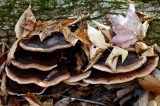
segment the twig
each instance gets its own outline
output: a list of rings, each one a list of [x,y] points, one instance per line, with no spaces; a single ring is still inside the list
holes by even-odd
[[[111,106],[109,103],[108,105],[103,103],[89,100],[76,98],[72,97],[69,97],[72,99],[78,101],[80,101],[88,103],[96,104],[100,106]],[[70,96],[60,95],[65,98],[66,98]]]
[[[72,88],[74,87],[72,86],[71,86],[65,90],[61,93],[61,95],[65,93],[71,89]]]

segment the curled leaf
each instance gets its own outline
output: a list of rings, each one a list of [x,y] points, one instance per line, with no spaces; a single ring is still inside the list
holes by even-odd
[[[157,100],[150,100],[149,102],[148,100],[147,106],[158,106],[157,102],[155,101]]]
[[[36,19],[31,10],[31,6],[30,5],[24,13],[23,13],[18,21],[15,26],[15,31],[17,39],[18,38],[26,37],[30,32],[31,31],[33,30],[34,24],[36,20]]]
[[[113,33],[111,27],[104,25],[94,20],[92,20],[95,25],[96,23],[96,25],[103,34],[108,40],[111,40]]]
[[[1,93],[2,91],[1,97],[2,95],[5,101],[6,102],[8,94],[6,86],[6,77],[7,77],[5,73],[3,71],[2,75],[2,79],[0,89]]]
[[[106,43],[105,39],[102,33],[96,29],[92,27],[88,24],[88,26],[87,33],[90,40],[94,45],[102,49],[105,49],[109,47],[110,45]]]
[[[142,56],[148,56],[148,57],[152,56],[156,56],[158,55],[154,52],[154,48],[155,47],[151,46],[149,47],[148,48],[148,49],[142,53]]]
[[[156,44],[153,45],[153,46],[156,53],[158,53],[160,56],[160,46],[159,46]]]
[[[134,105],[135,106],[147,106],[149,95],[149,91],[145,90],[145,92],[143,94],[137,101]]]
[[[104,50],[93,45],[89,46],[90,61],[91,60],[94,58],[95,58],[95,56],[99,53],[104,51]]]
[[[18,44],[21,39],[17,39],[17,41],[15,41],[10,50],[8,53],[7,60],[7,65],[10,61],[10,60],[14,58],[14,54],[18,45]]]
[[[86,68],[83,72],[85,72],[89,70],[98,60],[102,55],[102,53],[98,53],[95,57],[95,58],[92,59],[89,63]]]
[[[151,75],[148,75],[142,78],[139,78],[138,80],[140,84],[143,88],[152,92],[156,92],[154,93],[160,94],[160,89],[159,91],[160,87],[160,80],[159,80]]]
[[[136,42],[138,38],[137,37],[139,36],[142,29],[142,24],[139,19],[135,12],[135,8],[133,4],[131,4],[127,12],[126,17],[120,16],[122,15],[117,16],[119,15],[107,15],[108,20],[109,19],[113,26],[112,27],[113,30],[116,34],[117,35],[113,37],[110,42],[111,43],[115,45],[120,47],[125,48],[129,47],[130,45],[134,45]]]
[[[80,16],[79,15],[77,19],[70,23],[69,22],[67,26],[69,26],[77,23],[82,21],[83,20],[87,19],[88,17],[89,19],[90,14],[89,13],[86,15]],[[75,19],[75,17],[71,17],[68,19]]]
[[[79,39],[79,40],[85,44],[90,45],[92,44],[88,37],[85,33],[84,31],[84,27],[81,23],[80,27],[81,28],[79,28],[75,31],[74,36]]]
[[[109,66],[115,71],[116,71],[115,67],[116,68],[115,63],[114,65],[112,64],[117,62],[116,61],[117,59],[118,61],[118,57],[116,60],[113,59],[116,57],[121,55],[122,57],[122,64],[128,55],[128,51],[124,49],[114,46],[113,50],[112,51],[105,62],[105,64]]]
[[[25,96],[24,98],[29,102],[30,106],[42,106],[42,104],[36,96],[36,95],[28,92]]]
[[[69,37],[70,39],[71,33],[71,32],[69,28],[67,27],[62,27],[61,30],[66,40],[68,41]]]
[[[148,21],[145,21],[142,26],[142,30],[140,36],[139,35],[139,40],[143,40],[146,36],[146,35],[149,25]]]
[[[138,53],[143,51],[147,49],[148,49],[148,47],[145,43],[141,42],[136,42],[135,47],[136,52]]]

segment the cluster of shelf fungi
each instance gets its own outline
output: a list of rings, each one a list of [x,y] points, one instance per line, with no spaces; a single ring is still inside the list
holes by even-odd
[[[140,56],[133,50],[129,50],[128,56],[122,64],[121,58],[118,58],[116,69],[116,72],[112,70],[109,66],[105,65],[105,61],[111,52],[112,48],[105,50],[96,63],[92,65],[91,69],[84,71],[90,63],[85,53],[81,47],[83,43],[79,41],[73,47],[70,42],[66,41],[64,35],[60,32],[53,32],[50,36],[46,37],[42,42],[38,35],[32,36],[31,38],[25,39],[20,40],[14,54],[14,57],[6,67],[5,70],[7,76],[6,85],[9,95],[17,95],[19,96],[24,95],[28,92],[39,94],[43,94],[46,89],[51,86],[55,87],[54,86],[62,82],[67,83],[65,84],[72,85],[89,86],[89,84],[102,84],[106,85],[119,84],[131,81],[138,78],[145,76],[149,74],[156,68],[158,63],[159,57],[152,57]],[[81,58],[82,63],[80,67],[77,64],[78,58]],[[76,29],[79,27],[76,25]],[[74,32],[74,30],[71,31]],[[54,88],[57,89],[59,88]]]
[[[101,98],[100,101],[110,100],[110,102],[114,102],[120,99],[122,100],[119,104],[123,105],[124,101],[121,98],[126,95],[130,92],[134,92],[134,88],[135,89],[139,87],[136,78],[140,78],[150,74],[155,70],[158,64],[159,59],[158,55],[147,56],[143,55],[139,52],[137,53],[135,49],[135,45],[125,49],[125,52],[127,49],[127,56],[123,62],[123,57],[118,56],[112,59],[112,66],[106,62],[114,50],[116,48],[120,48],[109,43],[105,43],[110,41],[112,37],[113,33],[110,27],[102,25],[95,21],[93,21],[100,31],[97,30],[88,25],[86,27],[86,23],[82,21],[90,16],[89,15],[85,15],[79,18],[69,18],[61,22],[51,20],[42,22],[38,20],[37,22],[29,7],[22,15],[18,21],[15,27],[16,36],[18,40],[14,43],[10,50],[8,54],[7,63],[5,67],[6,77],[7,75],[6,82],[7,93],[11,95],[22,96],[26,95],[28,92],[37,94],[38,95],[45,94],[45,90],[47,92],[48,88],[52,87],[52,91],[60,88],[56,85],[75,85],[89,87],[93,89],[86,93],[90,99],[96,98]],[[98,38],[99,36],[93,40],[89,34],[89,30],[94,35],[92,31],[97,33],[101,35],[101,38]],[[98,93],[101,91],[105,91],[105,96],[109,95],[107,97],[102,97],[104,96]],[[96,42],[96,39],[103,40],[102,45]],[[122,89],[123,94],[115,93]],[[125,91],[121,88],[128,89],[130,90]],[[23,28],[23,34],[20,32]],[[111,101],[109,97],[110,97],[113,99]],[[126,102],[129,99],[125,99]],[[110,92],[109,90],[113,88]]]

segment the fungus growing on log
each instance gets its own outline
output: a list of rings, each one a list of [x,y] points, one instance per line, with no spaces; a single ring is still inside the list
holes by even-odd
[[[41,87],[35,84],[20,84],[14,81],[7,77],[6,82],[7,83],[6,86],[9,94],[11,95],[15,95],[20,96],[26,94],[27,92],[31,92],[37,94],[42,94],[45,90],[46,88]]]
[[[62,34],[59,32],[54,32],[54,33],[46,38],[42,41],[40,39],[38,35],[36,37],[36,35],[26,40],[24,40],[20,41],[20,46],[24,49],[29,51],[38,52],[50,52],[60,49],[68,48],[72,46],[69,42],[66,41],[63,35],[64,34]]]
[[[127,57],[123,63],[121,62],[121,58],[118,58],[117,64],[116,67],[116,71],[113,71],[109,66],[105,65],[106,58],[107,58],[109,54],[108,55],[109,51],[108,50],[108,53],[104,52],[105,54],[99,59],[97,63],[93,65],[93,69],[94,68],[98,70],[107,72],[112,73],[124,73],[132,71],[142,66],[147,60],[148,59],[144,56],[141,57],[141,58],[138,56],[139,55],[133,52],[129,52],[128,56]]]
[[[13,65],[22,69],[26,69],[33,68],[38,69],[43,71],[47,71],[52,69],[56,67],[57,67],[57,63],[61,60],[62,56],[62,55],[61,51],[57,51],[59,50],[52,52],[46,53],[38,52],[32,53],[34,52],[23,50],[22,48],[18,48],[20,49],[16,50],[15,54],[15,58],[12,60],[11,61],[11,62]]]
[[[141,67],[134,70],[134,71],[123,73],[108,73],[103,71],[95,70],[97,69],[92,69],[92,71],[91,75],[87,78],[83,80],[84,82],[92,84],[104,84],[108,85],[113,84],[121,83],[125,82],[130,81],[136,78],[143,77],[149,74],[156,68],[158,63],[159,57],[151,57],[147,58],[147,60]]]

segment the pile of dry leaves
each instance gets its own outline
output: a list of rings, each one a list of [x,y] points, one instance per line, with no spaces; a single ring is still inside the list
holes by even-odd
[[[27,106],[101,106],[113,106],[118,105],[133,106],[156,106],[160,105],[160,70],[159,63],[160,47],[156,44],[150,46],[146,45],[143,41],[147,34],[147,30],[149,26],[150,16],[146,14],[136,11],[134,5],[130,3],[126,16],[118,15],[107,15],[107,19],[111,22],[111,26],[100,23],[95,20],[87,21],[86,19],[90,16],[89,14],[75,17],[69,17],[60,21],[53,20],[45,21],[37,21],[31,10],[31,6],[23,13],[15,26],[16,40],[10,49],[4,42],[2,53],[0,53],[0,71],[1,77],[0,98],[0,105]]]

